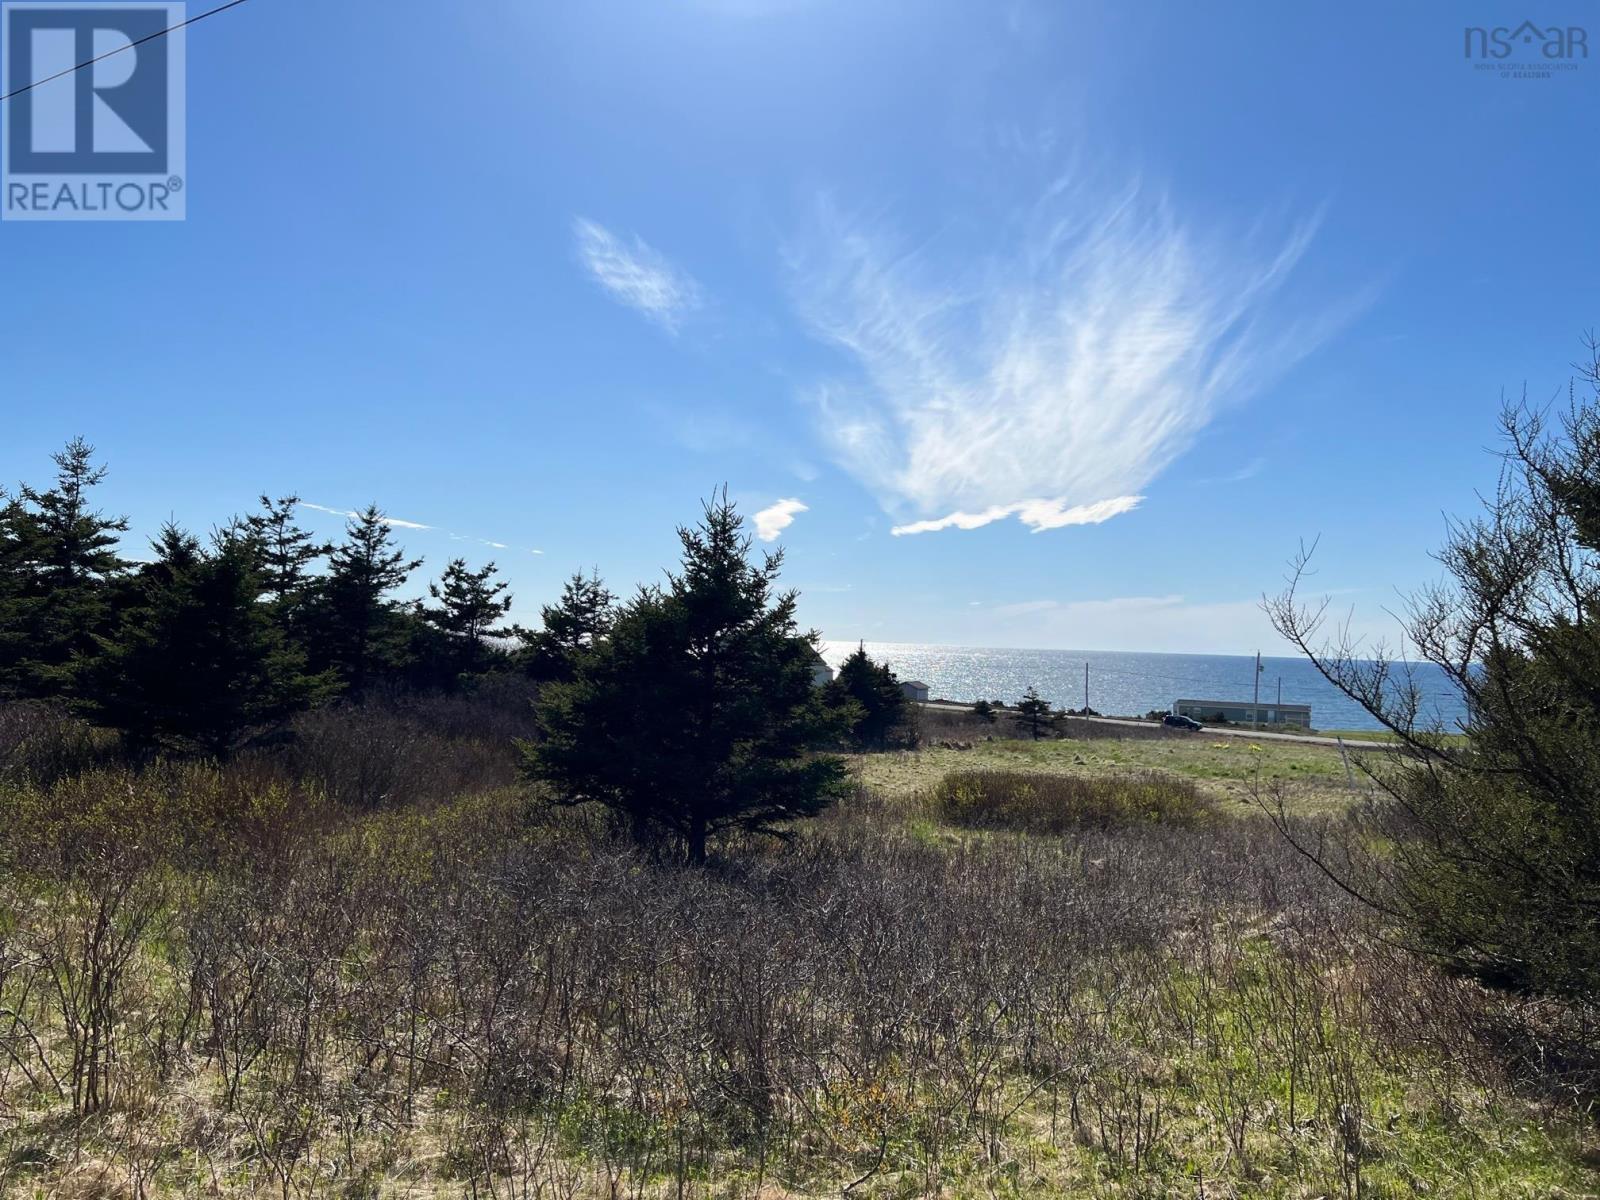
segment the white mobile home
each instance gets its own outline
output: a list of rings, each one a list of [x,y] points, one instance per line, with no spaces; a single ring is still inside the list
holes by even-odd
[[[1181,699],[1174,702],[1171,711],[1176,715],[1189,717],[1202,723],[1223,723],[1247,725],[1267,725],[1311,729],[1311,710],[1309,705],[1282,703]]]

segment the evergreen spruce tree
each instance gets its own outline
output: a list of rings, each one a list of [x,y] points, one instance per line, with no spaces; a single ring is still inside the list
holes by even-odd
[[[860,645],[857,649],[842,663],[835,679],[829,684],[825,694],[831,706],[848,709],[851,738],[859,748],[881,747],[903,734],[910,704],[888,665],[875,663]]]
[[[587,576],[578,571],[567,581],[558,603],[541,608],[542,628],[536,631],[518,628],[513,631],[523,644],[518,656],[523,669],[536,680],[548,682],[569,682],[575,675],[578,661],[596,642],[608,635],[615,617],[617,599],[604,585],[597,572]]]
[[[245,540],[223,536],[213,551],[204,550],[194,537],[169,524],[155,542],[156,560],[142,569],[130,588],[131,600],[112,633],[100,639],[101,652],[87,675],[85,707],[98,721],[121,730],[136,749],[194,751],[226,757],[250,730],[276,721],[330,694],[334,680],[308,674],[303,652],[285,638],[264,601],[254,548]]]
[[[301,500],[296,494],[274,499],[264,494],[260,496],[261,510],[243,518],[243,533],[249,538],[257,557],[263,589],[277,604],[287,606],[304,596],[310,581],[308,568],[331,551],[331,545],[320,541],[296,523],[295,512]]]
[[[679,530],[683,565],[664,588],[645,588],[619,612],[609,634],[578,658],[574,680],[545,687],[538,704],[545,740],[525,749],[530,773],[549,784],[562,803],[598,802],[614,811],[641,841],[670,840],[692,864],[705,861],[709,838],[727,829],[782,833],[785,822],[817,813],[847,788],[843,760],[815,752],[842,731],[811,682],[817,635],[800,633],[795,620],[796,594],[776,592],[781,553],[751,561],[752,543],[727,495],[707,505],[699,525]]]
[[[1029,730],[1033,739],[1038,740],[1046,733],[1053,732],[1056,727],[1057,719],[1055,712],[1050,703],[1041,697],[1036,687],[1030,687],[1016,706],[1016,719],[1021,726]]]
[[[484,639],[504,636],[510,631],[496,627],[511,608],[512,598],[507,592],[508,582],[496,579],[499,570],[493,562],[476,572],[470,570],[464,559],[456,558],[448,564],[440,580],[429,585],[429,595],[437,604],[422,607],[422,618],[446,639],[446,656],[456,674],[469,674],[478,670],[490,653]]]
[[[52,458],[57,468],[55,486],[43,492],[27,485],[0,510],[0,603],[5,632],[0,635],[0,693],[29,696],[73,695],[80,672],[97,651],[96,636],[108,629],[114,591],[127,566],[116,552],[120,534],[128,529],[127,519],[109,517],[91,507],[90,492],[106,477],[106,469],[93,464],[94,448],[78,437]]]
[[[328,574],[319,582],[310,636],[316,668],[334,670],[351,696],[360,699],[379,675],[402,668],[409,658],[411,625],[408,608],[390,597],[422,563],[422,559],[409,559],[394,542],[392,529],[377,506],[370,506],[348,522],[346,539],[330,551]]]
[[[29,613],[29,584],[36,555],[33,543],[34,529],[28,512],[19,500],[0,489],[0,699],[17,696],[23,693],[20,665],[28,645],[27,632]]]

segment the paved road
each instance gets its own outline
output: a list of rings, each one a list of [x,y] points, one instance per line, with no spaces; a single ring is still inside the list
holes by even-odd
[[[1213,736],[1243,738],[1260,741],[1271,740],[1335,748],[1340,747],[1341,739],[1314,735],[1280,733],[1232,728],[1207,726],[1202,732],[1190,736]],[[1150,731],[1154,725],[1152,721],[1117,718],[1087,718],[1070,716],[1065,719],[1069,722],[1080,722],[1098,726],[1135,728]],[[1345,749],[1356,751],[1391,750],[1395,748],[1393,743],[1372,739],[1343,738]],[[970,705],[931,701],[923,703],[926,708],[957,712],[970,712]]]

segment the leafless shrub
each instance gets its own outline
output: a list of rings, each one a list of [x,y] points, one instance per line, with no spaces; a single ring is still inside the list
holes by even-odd
[[[71,715],[60,706],[41,702],[0,703],[0,784],[18,785],[30,782],[43,786],[112,761],[116,752],[115,739]]]
[[[45,978],[54,1012],[67,1045],[65,1068],[58,1076],[76,1114],[97,1113],[111,1098],[128,1014],[129,971],[156,923],[166,914],[166,884],[158,873],[126,869],[112,860],[81,871],[50,899],[49,912],[32,927],[29,948]]]
[[[284,777],[313,783],[338,805],[364,809],[443,801],[459,795],[509,785],[517,780],[516,757],[511,736],[494,737],[494,729],[473,728],[478,713],[467,699],[440,697],[328,707],[301,715],[292,723],[288,743],[253,754],[281,771]],[[525,737],[526,723],[504,717],[496,723]]]
[[[1323,1194],[1362,1190],[1375,1153],[1373,1074],[1422,1058],[1442,1111],[1468,1081],[1506,1097],[1541,1069],[1528,1054],[1497,1067],[1496,1057],[1533,1018],[1385,943],[1375,922],[1262,821],[1209,820],[1184,791],[1136,778],[1120,792],[1067,780],[1041,800],[1037,779],[980,779],[983,794],[1051,837],[925,838],[892,807],[863,794],[786,845],[727,843],[710,870],[665,868],[510,789],[442,805],[371,813],[316,807],[315,793],[287,792],[272,770],[234,766],[133,776],[111,773],[4,801],[51,848],[9,849],[21,869],[0,874],[0,1138],[79,1098],[78,1138],[101,1138],[129,1190],[183,1192],[174,1161],[213,1165],[206,1189],[364,1195],[404,1170],[408,1183],[491,1197],[692,1194],[758,1194],[769,1180],[795,1191],[938,1190],[958,1168],[1004,1178],[1043,1152],[1158,1193],[1194,1159],[1238,1182],[1293,1170]],[[137,1128],[168,1131],[166,1149],[136,1138],[118,1105],[195,1096],[204,1118],[157,1108]],[[136,857],[97,858],[108,829],[141,849]],[[47,1166],[23,1166],[17,1188],[53,1179]]]

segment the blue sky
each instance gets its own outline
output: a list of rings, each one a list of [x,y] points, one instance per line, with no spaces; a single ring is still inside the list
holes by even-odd
[[[1322,537],[1316,583],[1376,630],[1401,591],[1433,579],[1444,514],[1467,511],[1496,477],[1491,447],[1501,393],[1562,394],[1584,330],[1594,325],[1600,57],[1552,80],[1502,79],[1463,61],[1463,26],[1520,23],[1600,24],[1591,6],[891,3],[719,0],[602,5],[255,0],[190,31],[188,221],[178,224],[0,224],[0,479],[41,479],[49,451],[81,432],[113,467],[104,502],[130,515],[140,545],[168,517],[205,529],[271,490],[335,511],[378,502],[434,572],[452,555],[500,562],[529,617],[574,568],[598,566],[615,587],[655,579],[676,554],[672,527],[722,482],[785,551],[805,620],[831,638],[1046,647],[1246,652],[1278,649],[1255,605],[1303,538]],[[307,524],[334,533],[339,517],[308,508]]]

